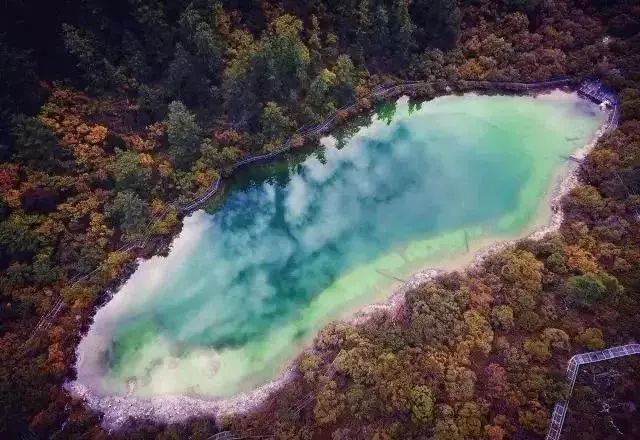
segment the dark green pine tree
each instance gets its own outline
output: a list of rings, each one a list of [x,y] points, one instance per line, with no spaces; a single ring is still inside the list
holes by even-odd
[[[415,39],[420,47],[427,46],[448,49],[454,47],[458,36],[460,27],[461,15],[458,3],[454,0],[415,0],[411,3],[410,12],[416,26],[416,32]]]
[[[394,43],[394,61],[404,63],[408,61],[410,51],[414,44],[414,35],[415,27],[410,18],[408,0],[394,0],[393,6],[392,35]]]
[[[389,21],[388,10],[384,4],[380,3],[375,13],[373,27],[373,44],[372,51],[378,56],[386,56],[388,51],[390,41],[389,38]]]
[[[356,22],[354,43],[352,52],[355,60],[360,64],[364,63],[365,54],[368,55],[371,44],[371,38],[373,23],[373,19],[371,11],[371,0],[360,0],[356,12],[357,21]]]

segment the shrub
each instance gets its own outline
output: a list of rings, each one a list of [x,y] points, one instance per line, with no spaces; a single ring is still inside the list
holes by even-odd
[[[410,405],[412,416],[414,423],[426,426],[432,425],[434,418],[434,398],[430,389],[426,386],[416,386],[411,390],[410,399]]]
[[[493,308],[491,314],[491,318],[493,325],[505,330],[509,330],[513,328],[514,324],[514,318],[513,309],[506,305],[501,305]]]
[[[541,362],[548,360],[551,356],[549,350],[549,344],[543,341],[536,339],[526,339],[523,345],[524,350],[535,359]]]
[[[569,337],[566,332],[560,329],[554,328],[546,328],[542,334],[542,339],[548,344],[550,344],[551,348],[556,351],[569,351],[570,349]]]
[[[526,310],[522,312],[517,314],[516,320],[518,327],[528,332],[533,332],[537,331],[543,327],[544,323],[544,319],[537,313],[529,310]]]
[[[588,328],[576,337],[576,341],[581,345],[591,350],[599,350],[605,347],[603,338],[603,334],[601,330],[597,328]]]
[[[604,208],[605,202],[597,189],[592,186],[587,185],[585,186],[579,186],[572,190],[570,194],[571,200],[579,206],[590,211],[599,212]]]
[[[566,288],[572,299],[581,307],[589,307],[602,297],[606,290],[605,285],[599,280],[590,275],[581,275],[579,276],[574,276],[568,279],[566,284]]]

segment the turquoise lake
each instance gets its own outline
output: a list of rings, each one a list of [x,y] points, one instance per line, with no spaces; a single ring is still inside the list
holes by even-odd
[[[465,95],[444,97],[410,106],[405,98],[381,111],[361,127],[322,140],[318,149],[297,153],[278,162],[241,172],[228,183],[223,197],[215,207],[189,215],[168,256],[145,260],[114,298],[96,313],[95,320],[79,347],[78,380],[99,394],[127,394],[142,396],[185,394],[207,398],[226,397],[259,386],[276,377],[322,325],[366,304],[382,300],[391,293],[394,283],[425,267],[442,267],[490,241],[522,236],[549,218],[548,196],[553,183],[572,152],[590,142],[607,117],[597,106],[572,94],[557,91],[535,97]]]

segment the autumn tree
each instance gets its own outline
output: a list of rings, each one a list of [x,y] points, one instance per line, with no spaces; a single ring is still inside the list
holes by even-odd
[[[549,351],[549,346],[547,341],[536,339],[526,339],[523,345],[524,351],[538,361],[543,362],[549,359],[551,355]]]
[[[445,377],[445,388],[448,398],[453,401],[463,402],[471,399],[475,393],[477,377],[473,371],[464,367],[452,366],[447,369]]]
[[[484,416],[482,407],[474,402],[465,402],[459,410],[456,419],[460,433],[467,439],[472,439],[480,438],[483,432],[483,422]]]
[[[530,252],[522,250],[509,251],[501,258],[502,262],[502,266],[500,272],[503,278],[512,283],[516,287],[532,292],[539,292],[543,286],[541,285],[542,277],[541,270],[543,266]]]
[[[536,401],[531,401],[525,406],[518,408],[518,423],[525,429],[531,431],[539,435],[544,435],[546,432],[549,424],[548,417],[548,413],[540,403]]]
[[[490,397],[499,399],[504,397],[509,387],[506,370],[499,364],[495,363],[491,363],[485,368],[484,372],[486,380],[485,385],[487,392]]]
[[[513,328],[514,324],[514,316],[513,309],[507,305],[499,305],[501,306],[494,307],[491,312],[491,319],[493,324],[498,327],[504,330],[509,330]]]
[[[464,329],[464,324],[460,307],[454,294],[450,291],[429,286],[423,286],[417,291],[412,293],[408,298],[410,317],[409,327],[407,331],[409,339],[416,344],[442,345],[449,346],[454,344]]]
[[[436,421],[434,432],[435,432],[435,438],[443,440],[464,440],[454,416],[454,411],[452,407],[448,405],[440,405],[438,409],[438,415]]]
[[[603,211],[605,207],[605,201],[597,188],[590,185],[582,185],[573,189],[570,193],[570,202],[577,204],[580,208],[586,209],[594,215],[596,215]]]
[[[427,386],[418,386],[411,389],[410,400],[410,405],[412,416],[414,423],[424,426],[430,426],[434,420],[434,413],[435,407],[433,394]]]
[[[315,420],[321,425],[323,425],[335,422],[340,415],[344,408],[344,397],[338,389],[335,381],[331,380],[326,382],[318,394],[314,410]]]
[[[494,335],[493,330],[483,315],[475,310],[468,310],[463,315],[464,321],[467,327],[467,339],[469,342],[471,347],[486,355],[491,351],[491,347]]]
[[[568,334],[564,331],[560,329],[556,328],[547,328],[543,331],[541,339],[547,343],[554,351],[563,352],[568,352],[571,348]]]
[[[575,339],[577,343],[590,350],[598,350],[603,349],[605,345],[603,338],[603,334],[601,330],[597,328],[588,328],[581,332]]]

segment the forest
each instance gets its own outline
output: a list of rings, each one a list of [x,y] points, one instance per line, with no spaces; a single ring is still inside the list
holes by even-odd
[[[312,439],[521,439],[544,439],[554,403],[567,395],[563,372],[571,354],[640,340],[640,5],[634,0],[168,0],[90,0],[51,2],[8,0],[0,8],[0,439],[211,439],[216,432],[231,431],[238,438]],[[364,115],[373,107],[371,92],[376,86],[406,80],[432,81],[434,88],[421,90],[422,98],[436,95],[442,84],[461,80],[532,81],[562,77],[599,78],[621,98],[621,123],[617,130],[604,136],[580,167],[581,182],[563,201],[565,216],[561,229],[539,241],[525,240],[484,260],[481,265],[463,273],[451,272],[411,292],[400,314],[380,314],[362,325],[334,322],[318,333],[311,350],[296,360],[296,377],[253,413],[219,419],[196,418],[183,425],[167,426],[137,421],[118,433],[101,428],[101,417],[61,388],[74,375],[75,347],[96,310],[135,268],[135,259],[163,253],[181,226],[182,215],[173,203],[196,197],[241,158],[276,150],[300,127],[312,125],[351,103]],[[564,437],[588,440],[639,436],[638,359],[629,358],[606,385],[586,375],[576,390],[580,404],[571,406]],[[582,423],[602,405],[601,394],[616,406],[613,423]],[[144,247],[127,246],[144,240]],[[338,112],[340,121],[352,116]]]

